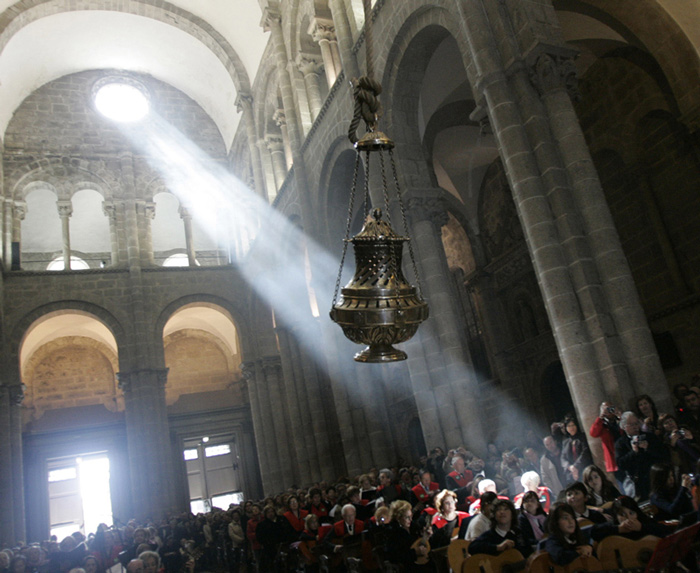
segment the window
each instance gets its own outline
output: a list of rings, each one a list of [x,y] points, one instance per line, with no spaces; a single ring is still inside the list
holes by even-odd
[[[76,467],[68,467],[48,471],[48,482],[56,482],[69,480],[77,478],[77,471]]]
[[[82,259],[78,257],[72,256],[70,257],[71,265],[71,270],[84,270],[90,268],[88,264]],[[52,260],[47,267],[47,270],[52,271],[65,270],[64,260],[62,255]]]
[[[115,80],[98,88],[94,96],[95,107],[104,116],[114,121],[126,123],[139,121],[147,115],[150,107],[148,99],[143,90],[133,85]]]
[[[205,457],[213,457],[228,454],[231,452],[230,445],[228,444],[219,444],[221,445],[210,446],[205,448]]]
[[[184,450],[184,457],[185,461],[195,460],[198,459],[198,450],[196,449],[188,449]]]

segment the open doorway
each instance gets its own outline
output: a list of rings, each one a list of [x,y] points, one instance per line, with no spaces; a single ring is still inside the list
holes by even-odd
[[[48,460],[48,475],[50,534],[56,535],[59,541],[77,530],[86,535],[97,530],[97,526],[101,523],[112,525],[113,518],[111,500],[109,459],[106,452],[101,452]]]

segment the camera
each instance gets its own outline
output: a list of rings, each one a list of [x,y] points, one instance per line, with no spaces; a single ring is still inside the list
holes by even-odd
[[[615,407],[611,406],[610,405],[607,409],[607,412],[613,414],[615,411]]]
[[[679,429],[678,431],[678,435],[682,438],[684,438],[686,435],[686,433],[684,429]]]

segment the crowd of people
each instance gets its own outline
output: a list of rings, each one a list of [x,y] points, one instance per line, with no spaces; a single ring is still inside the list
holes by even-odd
[[[489,442],[484,458],[460,446],[446,451],[436,446],[417,465],[369,470],[365,475],[290,489],[272,497],[198,515],[188,513],[144,525],[131,522],[121,527],[101,526],[86,538],[79,532],[59,542],[55,539],[0,551],[0,573],[103,573],[125,569],[130,573],[193,573],[199,571],[248,572],[346,570],[349,557],[356,558],[365,570],[384,569],[389,562],[402,571],[439,571],[445,568],[445,549],[455,538],[470,541],[469,554],[497,555],[516,548],[524,558],[545,549],[555,564],[564,565],[593,553],[592,543],[614,534],[635,540],[647,535],[663,537],[697,519],[700,495],[692,474],[700,457],[700,389],[679,385],[673,390],[678,402],[673,413],[659,413],[651,396],[638,396],[631,410],[623,411],[610,402],[601,403],[599,415],[586,435],[573,415],[551,425],[551,432],[543,438],[527,431],[521,442],[503,447]],[[594,465],[588,442],[600,438],[604,454],[604,468]]]

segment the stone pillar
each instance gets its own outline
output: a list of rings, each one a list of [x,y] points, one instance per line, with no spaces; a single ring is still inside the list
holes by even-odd
[[[430,319],[420,327],[419,332],[434,397],[447,446],[465,444],[477,451],[485,451],[485,441],[480,421],[479,404],[473,397],[478,395],[478,384],[469,353],[464,346],[456,318],[460,314],[456,302],[456,294],[453,290],[441,236],[441,227],[447,223],[448,217],[438,189],[410,189],[404,194],[408,200],[408,214],[420,275],[430,307]],[[422,424],[425,419],[424,428],[437,428],[431,401],[417,400]],[[409,363],[409,370],[417,371],[415,363]]]
[[[196,256],[193,239],[192,218],[189,208],[185,207],[184,205],[180,205],[179,212],[184,225],[186,245],[186,249],[189,267],[196,267]]]
[[[4,214],[3,218],[4,222],[3,227],[3,258],[5,265],[5,269],[10,269],[12,253],[13,227],[13,218],[14,202],[10,199],[4,199]]]
[[[672,404],[663,372],[634,281],[587,145],[568,91],[576,81],[576,71],[572,55],[549,47],[549,52],[539,53],[534,62],[531,77],[543,100],[555,142],[570,181],[573,201],[572,208],[579,216],[600,282],[600,288],[607,304],[607,310],[621,343],[620,357],[624,362],[632,378],[630,388],[632,394],[648,393],[658,398],[660,408],[671,412]],[[625,376],[627,372],[615,372],[615,382]],[[616,348],[610,348],[609,353],[617,355]],[[616,341],[608,339],[610,345],[616,345]]]
[[[340,68],[336,68],[336,63],[331,45],[331,41],[336,42],[335,32],[335,28],[332,21],[326,20],[321,18],[317,18],[312,21],[309,29],[309,33],[315,42],[319,43],[329,89],[333,86],[337,77],[340,72]]]
[[[117,212],[115,204],[111,202],[102,202],[103,211],[104,215],[108,218],[110,234],[111,254],[111,266],[119,266],[119,250],[117,228]]]
[[[281,137],[270,134],[269,133],[265,138],[266,144],[271,156],[273,170],[275,178],[276,188],[278,191],[284,182],[287,172],[285,164],[285,156],[284,143]]]
[[[152,235],[152,222],[155,218],[156,212],[156,202],[145,202],[144,207],[144,216],[145,240],[144,249],[147,262],[151,265],[155,265],[154,253]]]
[[[310,109],[312,118],[312,122],[316,120],[323,104],[319,82],[321,81],[319,77],[322,64],[318,59],[310,55],[300,54],[297,63],[300,71],[303,75]]]
[[[61,220],[62,232],[62,249],[64,264],[64,270],[70,270],[71,266],[70,228],[70,223],[69,223],[73,210],[71,200],[59,200],[57,203],[58,212]]]
[[[255,362],[251,361],[241,363],[241,371],[245,379],[251,406],[251,411],[253,422],[254,434],[260,467],[264,493],[271,493],[274,491],[272,482],[270,476],[270,464],[274,463],[274,459],[266,444],[265,433],[266,427],[269,421],[263,417],[256,374]]]
[[[342,0],[328,0],[329,8],[331,12],[335,29],[342,68],[345,72],[345,77],[346,81],[360,77],[360,72],[356,57],[353,53],[354,40],[347,9]]]
[[[252,103],[253,97],[248,93],[239,93],[235,102],[237,107],[238,112],[243,114],[243,121],[245,126],[250,154],[252,163],[254,183],[254,187],[257,194],[262,197],[267,197],[266,188],[260,154],[257,145],[258,139]]]
[[[138,223],[136,210],[134,164],[132,152],[125,151],[120,155],[121,165],[121,180],[123,188],[124,200],[124,221],[126,234],[128,263],[130,269],[135,270],[140,270],[141,264]]]
[[[12,485],[13,497],[13,516],[15,541],[26,542],[26,531],[24,501],[25,501],[24,490],[22,434],[22,417],[21,406],[24,396],[24,385],[16,384],[9,387],[9,410],[11,457]]]
[[[260,139],[256,145],[259,151],[266,189],[266,195],[270,204],[273,203],[277,193],[277,187],[275,181],[275,175],[272,164],[272,159],[265,139]]]
[[[273,120],[280,129],[284,146],[284,151],[286,170],[291,168],[293,161],[286,122],[286,117],[283,109],[277,109],[273,115]]]
[[[127,437],[133,506],[135,510],[137,519],[156,518],[166,512],[178,511],[175,486],[172,478],[174,470],[165,396],[165,387],[167,380],[168,369],[150,368],[118,373],[119,386],[124,392]]]

